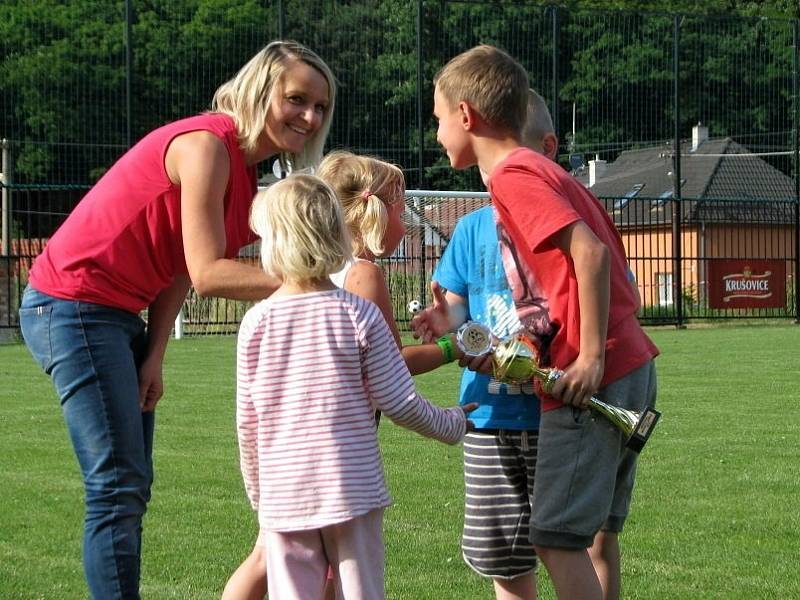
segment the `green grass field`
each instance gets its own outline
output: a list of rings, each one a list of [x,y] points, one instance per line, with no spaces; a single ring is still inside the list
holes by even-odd
[[[663,353],[658,359],[660,423],[642,456],[631,516],[623,536],[623,597],[647,599],[740,599],[800,597],[800,463],[798,459],[800,378],[800,327],[786,324],[774,326],[725,326],[684,330],[658,329],[648,331]],[[167,391],[158,411],[155,454],[156,482],[145,526],[142,590],[143,598],[218,598],[225,581],[255,541],[256,525],[240,483],[234,425],[234,337],[184,339],[171,344],[165,367]],[[50,381],[35,366],[22,345],[0,346],[0,599],[69,599],[86,597],[81,565],[82,485]],[[386,421],[380,430],[386,468],[395,503],[386,513],[387,592],[390,599],[457,599],[492,598],[491,585],[463,565],[459,549],[463,491],[460,450],[423,439]],[[440,405],[455,403],[458,371],[454,365],[416,379],[422,392]],[[540,572],[540,598],[555,598],[543,568]]]

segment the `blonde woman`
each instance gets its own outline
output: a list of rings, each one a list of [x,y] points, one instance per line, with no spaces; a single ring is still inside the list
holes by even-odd
[[[457,443],[467,430],[465,414],[476,406],[437,408],[418,394],[379,309],[372,303],[335,286],[328,277],[341,269],[350,256],[350,239],[335,192],[317,177],[300,174],[291,176],[259,194],[253,206],[251,225],[262,240],[261,256],[265,271],[283,282],[276,292],[250,309],[241,323],[237,349],[237,424],[241,467],[247,495],[258,514],[265,544],[269,598],[310,599],[321,598],[330,566],[338,598],[384,598],[383,510],[391,503],[384,477],[373,414],[377,407],[397,424],[445,443]]]
[[[336,87],[330,70],[315,53],[295,42],[276,41],[266,46],[215,92],[210,112],[171,123],[149,133],[116,162],[79,203],[34,264],[20,310],[21,330],[32,355],[53,379],[84,480],[86,511],[83,547],[85,575],[92,598],[139,598],[142,518],[150,498],[154,410],[163,393],[162,364],[170,329],[191,284],[200,295],[252,300],[267,297],[280,283],[259,269],[233,260],[240,248],[255,239],[248,226],[249,211],[256,188],[256,164],[276,155],[298,168],[319,161],[332,116]],[[149,308],[147,325],[137,315]]]

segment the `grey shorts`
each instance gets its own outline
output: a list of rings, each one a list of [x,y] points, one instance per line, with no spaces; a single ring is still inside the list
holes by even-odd
[[[638,455],[625,447],[626,440],[623,434],[602,415],[567,407],[544,412],[541,416],[536,480],[534,488],[531,541],[540,546],[573,549],[590,547],[597,532],[601,530],[620,532],[628,515]],[[655,406],[656,378],[654,363],[650,361],[641,367],[599,391],[597,397],[604,402],[639,412],[646,407]]]
[[[533,484],[536,467],[537,445],[537,432],[477,430],[466,435],[463,441],[465,485],[465,516],[462,540],[462,551],[465,562],[480,575],[494,578],[513,579],[536,569],[537,559],[529,538],[529,530]]]

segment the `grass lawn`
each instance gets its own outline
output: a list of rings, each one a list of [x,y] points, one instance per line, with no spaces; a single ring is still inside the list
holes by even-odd
[[[622,538],[624,598],[739,599],[800,597],[800,460],[797,453],[800,436],[800,326],[772,326],[728,326],[648,331],[663,353],[658,359],[660,423],[642,455],[631,515]],[[234,337],[185,339],[171,344],[165,367],[167,393],[158,410],[155,452],[156,480],[145,526],[142,590],[143,598],[218,598],[226,579],[252,547],[257,527],[244,495],[238,469],[234,422]],[[87,597],[81,567],[82,487],[50,380],[38,370],[22,345],[0,346],[0,599],[67,599]],[[473,574],[461,561],[459,546],[463,489],[460,448],[441,445],[396,427],[387,420],[379,428],[394,506],[386,511],[387,592],[390,599],[468,599],[493,597],[490,583]],[[458,369],[453,365],[416,379],[423,394],[444,406],[456,401]],[[541,598],[555,598],[544,569],[540,573]]]

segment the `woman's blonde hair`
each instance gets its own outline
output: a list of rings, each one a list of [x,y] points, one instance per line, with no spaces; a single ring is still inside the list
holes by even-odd
[[[236,124],[241,148],[247,152],[256,148],[259,137],[264,130],[268,112],[275,93],[279,92],[284,74],[294,61],[302,61],[321,73],[328,83],[329,98],[319,130],[309,139],[300,155],[281,153],[279,158],[284,166],[290,162],[294,170],[307,167],[316,167],[322,157],[323,149],[330,127],[334,106],[336,91],[335,78],[326,63],[315,53],[301,44],[291,41],[273,41],[261,50],[244,65],[233,78],[222,84],[215,92],[212,102],[212,111],[226,114],[233,118]]]
[[[339,197],[352,240],[354,255],[359,255],[363,250],[367,250],[374,256],[380,256],[384,250],[384,237],[387,229],[389,216],[388,205],[404,201],[404,193],[405,185],[403,173],[399,167],[369,156],[360,156],[344,151],[334,151],[324,157],[317,171],[317,175],[330,185]]]
[[[341,270],[351,257],[350,239],[339,202],[333,190],[317,176],[304,174],[293,174],[257,193],[252,205],[250,217],[250,227],[261,239],[261,262],[266,273],[286,281],[299,282],[321,279]]]

